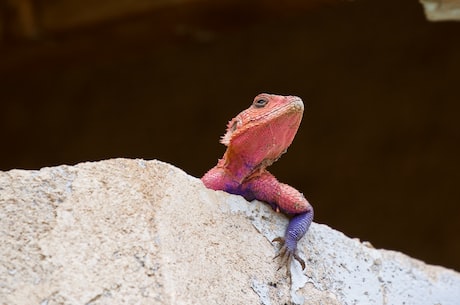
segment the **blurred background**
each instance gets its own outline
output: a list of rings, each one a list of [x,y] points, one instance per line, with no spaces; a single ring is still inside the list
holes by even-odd
[[[460,270],[460,90],[460,22],[427,22],[422,6],[417,0],[357,1],[322,0],[278,2],[274,1],[68,0],[9,0],[0,2],[0,125],[1,147],[0,170],[28,169],[121,157],[157,159],[170,163],[197,177],[202,176],[223,154],[225,147],[218,142],[228,120],[250,105],[254,96],[262,92],[301,96],[307,106],[304,119],[290,150],[270,169],[279,179],[301,190],[315,208],[315,221],[342,231],[347,235],[369,241],[376,247],[397,250],[430,263]]]

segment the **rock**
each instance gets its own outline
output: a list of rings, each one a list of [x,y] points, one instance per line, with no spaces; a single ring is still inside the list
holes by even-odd
[[[270,243],[273,238],[283,234],[287,221],[286,217],[271,210],[267,205],[256,201],[248,203],[241,197],[205,189],[199,180],[168,164],[157,161],[116,159],[105,161],[41,169],[37,171],[13,170],[0,173],[0,243],[0,304],[290,304],[457,304],[460,299],[460,273],[440,267],[431,266],[397,252],[373,249],[370,244],[351,239],[324,225],[314,224],[299,244],[300,254],[308,264],[303,272],[296,261],[291,267],[292,286],[284,268],[277,270],[279,261],[273,260],[277,245]]]
[[[424,8],[425,14],[428,20],[433,21],[446,21],[450,20],[451,21],[460,20],[460,0],[420,0],[420,1]]]

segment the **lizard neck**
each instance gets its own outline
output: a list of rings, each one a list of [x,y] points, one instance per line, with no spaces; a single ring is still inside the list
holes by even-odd
[[[248,177],[259,171],[264,169],[268,165],[263,162],[259,162],[252,160],[246,156],[240,154],[236,154],[231,148],[228,148],[223,157],[219,162],[218,166],[224,169],[232,178],[236,183],[240,184]]]

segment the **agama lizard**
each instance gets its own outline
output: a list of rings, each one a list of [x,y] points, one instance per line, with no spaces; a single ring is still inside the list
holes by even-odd
[[[266,202],[271,205],[274,210],[283,212],[291,217],[284,236],[273,239],[282,244],[278,255],[282,260],[282,266],[287,263],[288,274],[293,257],[305,268],[305,262],[297,255],[297,243],[306,233],[313,219],[313,209],[302,193],[290,186],[279,181],[265,169],[276,161],[285,152],[292,142],[300,124],[304,108],[303,102],[299,97],[264,94],[256,96],[251,106],[239,114],[228,123],[226,133],[221,139],[221,143],[227,146],[223,158],[201,178],[206,187],[215,190],[222,190],[232,194],[242,195],[246,200],[251,201],[255,199]]]

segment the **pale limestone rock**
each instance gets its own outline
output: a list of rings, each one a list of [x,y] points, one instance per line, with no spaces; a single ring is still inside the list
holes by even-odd
[[[286,277],[285,269],[277,270],[279,261],[273,260],[277,248],[269,241],[283,233],[288,220],[282,215],[275,213],[266,205],[256,201],[248,203],[241,197],[205,189],[199,180],[170,165],[157,161],[116,159],[106,161],[41,169],[37,171],[14,170],[0,173],[0,304],[250,304],[381,304],[457,304],[460,299],[460,274],[442,267],[430,266],[397,252],[376,249],[322,225],[314,224],[299,245],[301,252],[307,263],[307,270],[301,271],[298,262],[292,265],[292,286]]]
[[[433,21],[460,21],[460,0],[420,0],[420,1],[424,8],[425,14],[428,20]]]

